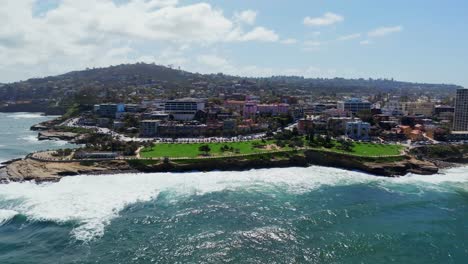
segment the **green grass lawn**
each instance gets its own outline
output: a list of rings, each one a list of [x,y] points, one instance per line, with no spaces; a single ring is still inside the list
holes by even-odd
[[[403,149],[403,147],[398,145],[387,145],[383,144],[365,143],[360,143],[358,142],[354,143],[353,152],[345,152],[342,150],[338,149],[339,143],[334,142],[334,147],[329,150],[335,151],[341,153],[347,153],[351,154],[365,157],[382,156],[386,156],[399,155]]]
[[[156,144],[150,148],[143,149],[140,153],[141,157],[146,158],[173,157],[183,157],[194,158],[199,156],[203,154],[203,153],[199,151],[199,147],[203,145],[207,145],[212,149],[209,153],[210,156],[219,156],[233,154],[249,154],[260,153],[268,151],[267,149],[257,148],[254,147],[254,143],[261,143],[261,140],[254,140],[256,141],[240,142],[218,143],[202,143],[180,144],[174,144],[162,143]],[[228,151],[222,152],[221,148],[226,145],[230,148],[237,149],[239,152],[233,151],[235,152]],[[262,144],[269,144],[273,143],[273,141],[268,141]],[[281,150],[291,150],[287,147]]]
[[[179,144],[161,143],[153,145],[152,147],[143,149],[140,153],[142,158],[160,158],[164,157],[175,158],[179,158],[183,157],[190,158],[195,158],[203,155],[203,152],[199,152],[199,147],[203,145],[208,145],[211,149],[209,155],[213,157],[234,154],[247,154],[264,153],[270,151],[264,148],[257,148],[253,145],[257,143],[267,144],[274,144],[274,140],[267,141],[266,143],[262,143],[261,140],[253,140],[255,141],[224,143],[203,143]],[[322,150],[334,151],[338,153],[352,154],[355,155],[365,157],[386,156],[399,155],[404,147],[397,145],[390,145],[367,143],[354,143],[353,152],[344,152],[336,147],[340,145],[334,140],[334,148],[326,149],[322,147],[317,147],[316,150]],[[221,148],[225,145],[236,150],[237,151],[221,151]],[[286,151],[293,150],[289,147],[285,147],[280,149]]]

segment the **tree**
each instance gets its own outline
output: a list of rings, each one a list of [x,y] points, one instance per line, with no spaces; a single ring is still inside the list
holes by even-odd
[[[401,124],[407,126],[414,127],[416,124],[414,118],[404,116],[404,117],[401,118]]]
[[[315,131],[314,129],[310,129],[308,135],[307,134],[307,139],[309,143],[313,143],[315,140]]]
[[[372,124],[370,125],[375,125],[375,123],[371,110],[362,110],[357,113],[357,115],[362,121]]]
[[[293,127],[292,132],[292,136],[294,137],[299,136],[298,128],[297,127]]]
[[[327,148],[332,148],[334,145],[332,141],[332,140],[331,136],[327,134],[325,137],[324,147]]]
[[[209,145],[203,145],[199,147],[199,151],[202,152],[206,153],[205,154],[205,155],[209,155],[210,150],[211,152],[211,147],[210,149]]]
[[[270,130],[269,129],[266,133],[266,137],[269,138],[273,137],[274,135],[272,131]]]
[[[338,141],[340,145],[337,148],[347,152],[351,152],[353,148],[354,144],[350,141],[342,139],[338,140]]]

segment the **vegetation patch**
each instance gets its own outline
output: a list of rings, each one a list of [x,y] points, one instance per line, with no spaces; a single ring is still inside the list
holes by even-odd
[[[258,154],[267,152],[271,152],[281,150],[287,151],[292,149],[287,146],[280,148],[266,148],[267,145],[274,144],[274,141],[270,140],[265,141],[259,140],[252,140],[254,141],[238,142],[214,143],[181,143],[179,144],[163,143],[154,144],[153,146],[144,148],[140,153],[142,158],[158,158],[162,157],[179,158],[194,158],[202,156],[209,156],[214,157],[218,156]]]
[[[340,153],[349,154],[366,157],[389,156],[393,156],[400,155],[403,149],[403,147],[399,145],[378,144],[372,143],[365,143],[357,142],[353,143],[349,151],[344,150],[339,146],[339,142],[333,141],[333,147],[328,150]]]

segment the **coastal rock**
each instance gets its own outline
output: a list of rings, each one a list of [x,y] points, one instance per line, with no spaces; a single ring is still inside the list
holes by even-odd
[[[42,131],[38,133],[38,139],[41,140],[62,140],[69,141],[73,140],[78,137],[78,134],[70,132],[64,132],[46,131]]]
[[[41,124],[38,124],[31,126],[30,130],[35,131],[44,131],[50,129],[46,126]]]
[[[30,159],[18,160],[10,163],[6,167],[7,178],[12,181],[34,180],[38,182],[51,181],[58,181],[61,177],[86,174],[90,175],[101,174],[112,174],[124,172],[176,172],[221,170],[222,171],[240,171],[252,169],[295,167],[306,167],[312,165],[326,166],[352,170],[356,170],[379,176],[394,177],[413,173],[426,175],[437,173],[439,169],[433,162],[418,160],[410,156],[400,158],[395,161],[383,159],[357,157],[336,153],[307,150],[294,153],[286,153],[274,155],[267,154],[244,157],[234,157],[219,159],[179,160],[114,160],[71,162],[47,162]]]
[[[29,181],[33,180],[39,182],[57,181],[64,176],[70,176],[84,174],[106,173],[110,171],[116,172],[117,171],[129,171],[131,169],[125,161],[116,161],[95,163],[93,162],[89,163],[71,162],[43,162],[30,159],[26,159],[13,162],[6,167],[5,170],[6,177],[11,181]]]

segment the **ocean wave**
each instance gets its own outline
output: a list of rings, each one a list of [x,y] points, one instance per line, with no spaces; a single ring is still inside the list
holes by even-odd
[[[65,146],[70,143],[66,142],[68,141],[60,140],[48,140],[40,141],[37,136],[38,135],[26,135],[28,136],[24,136],[18,137],[18,140],[25,141],[29,143],[38,144],[51,144],[57,146]]]
[[[6,116],[9,118],[18,119],[33,119],[40,118],[44,117],[42,113],[16,113],[14,114]]]
[[[19,140],[26,141],[30,143],[36,143],[40,141],[38,140],[37,136],[33,135],[29,135],[27,136],[23,136],[18,138]]]
[[[72,230],[72,236],[81,241],[89,241],[103,235],[106,227],[112,220],[119,216],[120,212],[128,206],[140,202],[146,202],[156,199],[160,192],[170,192],[173,200],[189,195],[199,195],[226,190],[255,192],[260,191],[267,192],[278,189],[294,193],[304,193],[327,186],[344,186],[358,184],[368,184],[379,187],[385,190],[402,192],[419,195],[422,190],[449,191],[455,191],[464,185],[468,190],[468,168],[458,168],[444,171],[444,174],[429,176],[410,175],[399,178],[389,178],[377,177],[358,172],[348,171],[332,168],[314,166],[307,168],[268,169],[239,172],[179,173],[127,174],[118,175],[88,176],[66,177],[58,183],[50,183],[38,185],[34,183],[13,183],[0,186],[0,209],[2,204],[10,203],[9,207],[4,209],[12,210],[26,216],[30,221],[54,221],[58,223],[73,222],[78,222],[79,226]],[[13,206],[10,201],[17,201]]]
[[[0,226],[1,226],[9,221],[19,213],[13,210],[4,210],[0,209]]]

